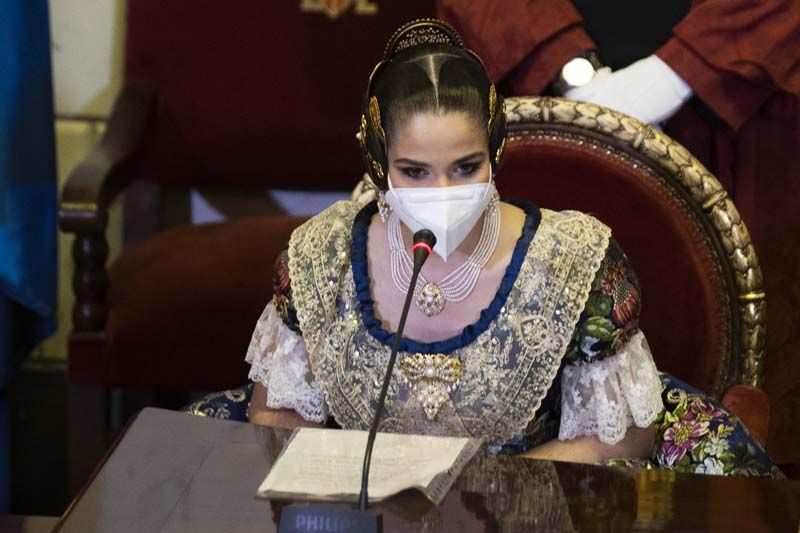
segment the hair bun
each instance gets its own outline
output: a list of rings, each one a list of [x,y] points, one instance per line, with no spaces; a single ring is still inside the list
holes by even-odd
[[[398,53],[412,47],[429,44],[439,44],[448,45],[464,49],[464,44],[460,36],[454,28],[441,20],[427,18],[429,19],[418,19],[405,24],[395,31],[387,43],[384,53],[384,60],[389,60]]]

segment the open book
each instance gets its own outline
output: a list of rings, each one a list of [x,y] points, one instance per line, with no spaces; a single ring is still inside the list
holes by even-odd
[[[328,501],[358,501],[363,461],[368,432],[363,431],[302,428],[295,431],[258,490],[258,497]],[[407,489],[417,489],[435,504],[440,503],[465,465],[479,449],[481,443],[478,439],[378,433],[373,451],[369,482],[369,501],[379,501]]]

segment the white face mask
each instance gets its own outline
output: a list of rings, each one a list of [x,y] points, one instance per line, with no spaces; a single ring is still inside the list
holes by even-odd
[[[433,188],[423,187],[393,188],[391,178],[387,176],[389,188],[385,195],[385,200],[405,225],[414,233],[424,228],[430,230],[435,234],[437,241],[433,250],[446,262],[449,255],[459,246],[474,227],[494,195],[495,189],[491,174],[491,165],[489,183],[482,183]]]

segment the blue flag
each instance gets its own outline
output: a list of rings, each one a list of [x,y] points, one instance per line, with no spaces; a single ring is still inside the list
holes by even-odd
[[[0,0],[0,423],[7,422],[6,388],[11,377],[27,353],[55,330],[55,316],[57,265],[57,195],[48,6],[47,0]],[[0,427],[0,513],[8,509],[8,427]]]

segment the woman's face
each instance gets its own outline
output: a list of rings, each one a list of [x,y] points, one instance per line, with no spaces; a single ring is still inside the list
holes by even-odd
[[[393,187],[440,187],[487,182],[489,178],[488,138],[484,129],[479,127],[474,119],[462,112],[449,112],[441,114],[431,112],[416,114],[398,127],[389,141],[388,152],[389,173]]]

